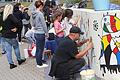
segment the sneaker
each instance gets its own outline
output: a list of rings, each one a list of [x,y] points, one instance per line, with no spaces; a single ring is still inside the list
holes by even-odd
[[[4,51],[2,54],[6,54]]]
[[[12,69],[16,67],[17,67],[17,65],[11,64],[10,65],[10,69]]]
[[[22,60],[18,60],[18,64],[21,65],[22,63],[26,61],[26,59],[20,59]]]
[[[6,51],[2,51],[2,54],[6,54]]]
[[[41,65],[37,65],[38,68],[44,68],[49,66],[47,64],[43,64]]]
[[[23,42],[18,42],[20,46],[21,44],[22,46]]]
[[[20,46],[21,44],[21,42],[17,42],[19,43]]]

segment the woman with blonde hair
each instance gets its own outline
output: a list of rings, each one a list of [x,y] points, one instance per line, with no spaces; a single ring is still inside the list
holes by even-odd
[[[7,4],[4,9],[3,13],[3,17],[4,25],[3,27],[4,31],[2,32],[2,36],[4,39],[4,44],[7,57],[8,61],[8,62],[10,65],[10,69],[14,69],[13,68],[17,67],[17,65],[15,65],[12,59],[12,46],[14,48],[16,57],[17,57],[18,64],[20,65],[24,62],[25,62],[26,59],[21,59],[19,47],[18,42],[16,39],[17,35],[18,22],[17,18],[13,15],[13,6],[11,4]]]

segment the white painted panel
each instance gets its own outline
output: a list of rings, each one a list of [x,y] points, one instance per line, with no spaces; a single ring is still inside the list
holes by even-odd
[[[89,61],[91,68],[95,70],[97,76],[98,76],[105,79],[106,80],[120,80],[119,78],[120,76],[120,71],[119,73],[118,69],[120,66],[120,52],[119,54],[120,46],[120,16],[120,12],[119,10],[105,11],[96,11],[88,9],[73,9],[74,13],[74,16],[76,16],[80,15],[80,20],[78,24],[82,31],[86,32],[85,33],[82,37],[81,35],[81,40],[83,40],[87,38],[92,37],[92,38],[94,45],[94,49],[91,51],[89,51],[89,56],[88,54],[89,60]],[[101,51],[102,47],[104,52],[102,56],[101,54]],[[103,43],[104,49],[101,44],[101,40]],[[105,55],[107,60],[108,62],[105,61]],[[102,67],[100,70],[100,65],[102,65]],[[82,47],[84,48],[86,45]],[[110,55],[110,56],[108,55],[109,53]],[[115,15],[116,13],[116,17]],[[105,27],[106,25],[106,29]],[[99,56],[101,55],[101,57]],[[87,58],[86,59],[87,61]]]

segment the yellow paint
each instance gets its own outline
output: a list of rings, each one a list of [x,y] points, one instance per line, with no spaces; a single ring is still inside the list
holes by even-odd
[[[120,48],[120,42],[115,42],[115,45]]]
[[[102,41],[104,45],[104,51],[106,48],[109,44],[108,39],[107,41],[107,36],[103,36],[102,39]]]
[[[114,17],[116,21],[116,27],[119,32],[120,29],[120,19],[116,17]]]

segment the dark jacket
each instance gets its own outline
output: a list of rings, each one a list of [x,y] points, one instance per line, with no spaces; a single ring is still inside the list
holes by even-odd
[[[49,74],[49,76],[53,77],[54,76],[58,78],[63,77],[63,78],[68,77],[69,74],[67,73],[71,73],[68,71],[70,70],[69,65],[72,63],[68,63],[70,62],[68,61],[75,60],[75,56],[78,52],[77,45],[76,47],[76,42],[71,40],[68,36],[64,38],[60,41],[58,48],[57,46],[57,48],[53,57],[51,61],[51,68]]]
[[[6,38],[11,38],[9,39],[14,38],[18,37],[17,36],[17,33],[10,30],[16,27],[17,29],[18,27],[19,20],[18,22],[18,20],[14,15],[10,14],[4,22],[4,26],[2,27],[4,27],[4,31],[2,32],[2,36]]]
[[[52,7],[56,6],[56,4],[55,0],[49,1],[51,0],[46,0],[45,5],[46,6],[54,8]]]
[[[19,26],[17,27],[23,27],[22,18],[23,20],[23,15],[21,11],[20,11],[18,6],[14,6],[13,14],[19,21]]]
[[[4,25],[3,18],[3,12],[1,12],[0,15],[0,32],[1,34],[4,30],[4,26],[3,28]]]
[[[51,22],[50,18],[52,17],[49,15],[52,15],[52,10],[49,8],[54,8],[52,7],[56,6],[55,0],[49,1],[51,0],[46,0],[44,8],[43,7],[44,15],[45,17],[48,22]]]
[[[27,12],[23,12],[23,19],[30,20],[30,17]]]

